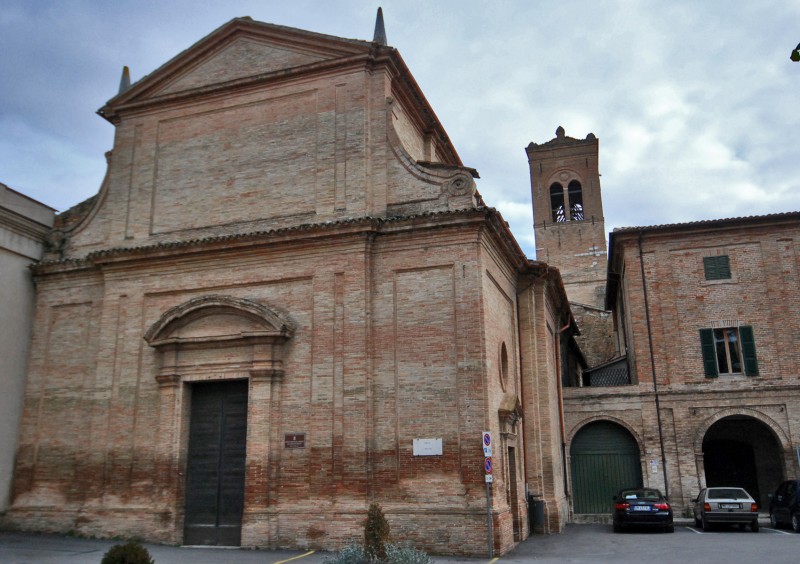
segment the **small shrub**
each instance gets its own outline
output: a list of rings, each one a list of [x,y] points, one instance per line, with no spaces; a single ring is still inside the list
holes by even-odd
[[[369,508],[364,531],[364,550],[369,561],[385,561],[386,557],[386,549],[385,545],[390,541],[390,527],[379,504],[373,502]]]
[[[368,564],[369,560],[364,551],[363,547],[357,544],[351,544],[340,551],[328,556],[323,559],[323,564]]]
[[[386,561],[390,564],[433,564],[433,560],[423,551],[418,550],[407,544],[402,545],[390,543],[386,545]]]
[[[386,558],[380,561],[387,564],[433,564],[433,561],[425,552],[415,549],[409,544],[399,544],[385,543]],[[371,564],[377,561],[368,558],[363,547],[357,544],[351,544],[340,551],[325,557],[322,564]]]
[[[155,564],[146,548],[137,542],[129,542],[125,544],[118,544],[110,548],[105,554],[100,564]]]

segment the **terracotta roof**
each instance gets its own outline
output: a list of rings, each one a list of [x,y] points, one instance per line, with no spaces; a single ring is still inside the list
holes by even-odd
[[[699,227],[720,227],[738,225],[749,223],[762,223],[775,220],[796,219],[800,219],[800,212],[796,211],[761,215],[757,216],[747,216],[709,220],[701,220],[669,224],[662,224],[650,226],[627,227],[615,228],[611,234],[619,234],[646,231],[661,231]]]

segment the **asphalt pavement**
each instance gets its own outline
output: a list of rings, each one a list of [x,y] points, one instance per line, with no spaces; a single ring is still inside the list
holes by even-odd
[[[106,551],[114,545],[124,541],[92,539],[48,534],[37,534],[0,531],[0,564],[99,564]],[[159,545],[144,543],[156,564],[281,564],[290,562],[294,564],[321,564],[330,553],[322,551],[296,550],[261,550],[234,548],[200,547],[186,547]],[[476,559],[437,557],[435,563],[462,562],[488,562],[487,558]]]
[[[760,533],[754,534],[747,528],[724,528],[710,532],[704,532],[687,519],[676,520],[675,534],[669,534],[647,530],[615,534],[609,524],[569,524],[561,534],[531,536],[509,553],[495,559],[479,558],[433,557],[435,564],[456,562],[510,564],[535,562],[539,564],[562,562],[579,563],[607,562],[640,564],[643,559],[665,562],[682,562],[702,560],[704,564],[750,562],[758,562],[768,553],[772,562],[796,562],[800,549],[800,534],[768,528],[768,519],[762,516]],[[99,564],[106,551],[119,541],[80,538],[59,535],[0,532],[0,564]],[[145,544],[156,564],[244,564],[248,563],[271,564],[321,564],[330,553],[304,550],[264,550],[206,547],[185,547]]]

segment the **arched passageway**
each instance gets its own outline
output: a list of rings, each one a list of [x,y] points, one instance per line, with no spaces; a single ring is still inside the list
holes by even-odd
[[[642,486],[641,458],[638,444],[629,431],[620,425],[609,421],[598,421],[584,426],[573,438],[570,452],[574,513],[608,513],[611,509],[612,498],[620,489]]]
[[[753,417],[745,416],[730,416],[722,419],[713,424],[705,434],[702,446],[706,485],[710,487],[717,486],[735,486],[744,488],[753,496],[762,508],[768,507],[769,501],[768,494],[772,492],[783,479],[784,473],[780,444],[768,427]]]

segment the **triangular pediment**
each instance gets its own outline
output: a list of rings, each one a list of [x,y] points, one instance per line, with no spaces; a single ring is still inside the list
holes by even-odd
[[[317,64],[369,53],[373,46],[370,42],[335,37],[277,25],[253,21],[249,18],[236,18],[222,26],[162,66],[110,100],[99,113],[109,118],[121,106],[144,103],[217,88],[250,80],[280,75]]]
[[[260,75],[266,73],[289,69],[331,58],[318,53],[308,52],[268,43],[257,37],[235,36],[208,57],[201,60],[192,67],[164,82],[158,89],[151,92],[155,95],[170,94]]]

